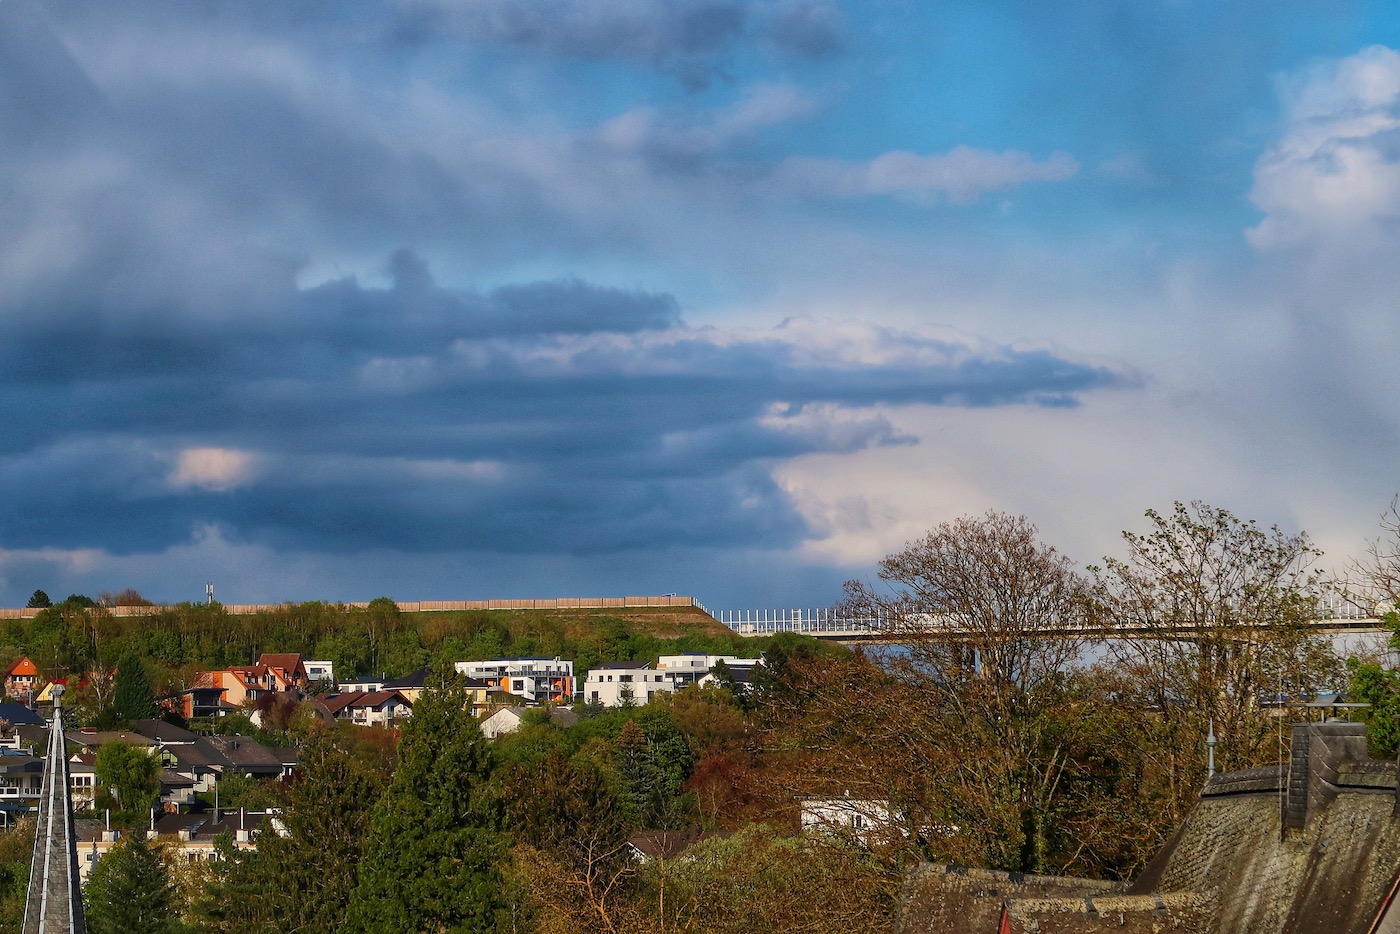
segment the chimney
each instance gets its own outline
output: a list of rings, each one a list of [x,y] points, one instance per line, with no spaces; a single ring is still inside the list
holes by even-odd
[[[1285,793],[1281,800],[1283,832],[1303,828],[1337,796],[1343,783],[1341,768],[1344,763],[1369,761],[1365,724],[1340,721],[1330,722],[1294,724],[1292,728],[1290,758],[1285,778]]]

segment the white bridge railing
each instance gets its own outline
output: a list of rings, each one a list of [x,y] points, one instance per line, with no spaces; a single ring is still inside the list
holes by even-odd
[[[819,608],[807,609],[786,609],[726,610],[713,614],[716,619],[740,635],[766,635],[781,632],[791,632],[807,634],[868,634],[890,629],[890,621],[874,616],[855,616],[842,614],[831,608]]]
[[[759,636],[787,632],[829,637],[869,638],[922,630],[956,632],[960,629],[951,619],[920,615],[903,618],[845,614],[834,608],[791,608],[782,609],[722,610],[710,614],[740,636]],[[1337,595],[1327,595],[1318,599],[1318,617],[1310,624],[1320,630],[1383,628],[1379,608],[1360,606]],[[1069,627],[1089,633],[1102,633],[1103,628],[1086,622],[1080,627]]]

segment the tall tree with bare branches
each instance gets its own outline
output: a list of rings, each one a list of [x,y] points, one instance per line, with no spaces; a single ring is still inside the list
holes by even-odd
[[[858,680],[883,696],[868,707],[884,711],[894,730],[887,741],[907,746],[932,779],[912,795],[924,813],[923,826],[911,828],[915,834],[935,836],[953,826],[970,859],[1014,869],[1045,869],[1052,812],[1067,768],[1067,742],[1055,713],[1063,697],[1066,675],[1082,647],[1082,581],[1069,559],[1039,539],[1036,527],[1024,517],[993,512],[943,523],[879,563],[878,582],[847,581],[845,610],[879,619],[885,637],[902,648],[882,658],[878,676]]]
[[[1267,529],[1199,501],[1188,504],[1177,502],[1168,514],[1147,510],[1151,530],[1145,534],[1124,532],[1127,560],[1106,559],[1103,568],[1095,568],[1094,607],[1097,622],[1122,634],[1107,644],[1128,678],[1124,703],[1136,703],[1149,710],[1161,733],[1154,745],[1162,757],[1161,770],[1176,786],[1169,796],[1182,808],[1192,799],[1205,775],[1205,738],[1212,724],[1219,739],[1216,764],[1224,770],[1276,763],[1281,752],[1280,706],[1299,705],[1321,686],[1335,682],[1340,671],[1329,646],[1309,631],[1324,580],[1312,566],[1319,553],[1305,533],[1286,534],[1276,526]]]

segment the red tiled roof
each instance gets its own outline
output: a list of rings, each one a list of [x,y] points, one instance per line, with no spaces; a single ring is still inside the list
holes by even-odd
[[[317,699],[321,701],[333,716],[356,701],[365,696],[364,692],[343,692],[345,693],[320,695]]]
[[[353,702],[349,706],[375,708],[396,697],[404,704],[411,707],[411,703],[397,691],[379,691],[365,694]]]
[[[281,669],[289,674],[294,674],[298,668],[302,666],[302,660],[300,654],[292,653],[282,653],[280,654],[261,654],[258,660],[258,665],[263,667]]]
[[[11,664],[5,675],[6,677],[32,675],[38,675],[37,668],[34,664],[27,656]]]

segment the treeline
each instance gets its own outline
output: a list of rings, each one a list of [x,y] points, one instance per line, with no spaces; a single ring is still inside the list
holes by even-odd
[[[115,616],[87,597],[76,594],[28,619],[5,620],[0,630],[0,657],[29,656],[48,678],[109,670],[121,658],[132,653],[153,663],[153,678],[165,673],[162,689],[179,688],[180,677],[194,669],[216,669],[253,662],[264,652],[294,653],[332,661],[339,680],[358,675],[399,677],[429,664],[503,657],[561,657],[573,660],[580,673],[605,661],[654,658],[660,654],[691,651],[718,654],[757,655],[766,643],[727,634],[689,633],[670,640],[643,632],[640,625],[604,615],[591,616],[586,627],[568,617],[506,611],[470,611],[435,613],[401,613],[392,600],[380,597],[364,608],[315,602],[293,604],[245,616],[229,615],[219,604],[178,604],[146,616]]]

